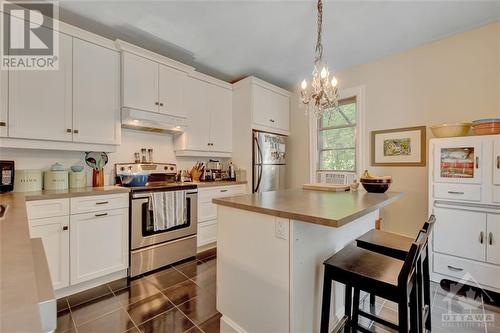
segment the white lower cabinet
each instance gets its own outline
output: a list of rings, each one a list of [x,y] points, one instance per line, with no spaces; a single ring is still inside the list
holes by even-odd
[[[83,214],[72,215],[70,220],[71,228],[70,235],[71,271],[71,284],[76,284],[97,278],[127,268],[128,264],[128,210],[127,208],[112,210],[95,212]]]
[[[435,207],[434,213],[436,217],[436,221],[434,229],[434,239],[433,241],[434,251],[480,261],[485,261],[486,229],[486,213],[447,208],[439,208]]]
[[[54,289],[57,290],[69,287],[73,288],[81,283],[95,279],[105,277],[110,274],[128,269],[128,194],[115,194],[107,195],[45,200],[29,201],[27,207],[31,238],[41,238],[44,246]],[[102,209],[96,210],[91,203]]]
[[[52,282],[54,289],[58,289],[68,287],[70,282],[69,255],[69,216],[61,216],[57,217],[45,218],[30,221],[30,238],[41,238],[47,259]]]
[[[487,252],[486,254],[487,262],[498,265],[500,265],[500,214],[489,213],[487,216],[487,233],[488,231],[487,240]]]
[[[245,194],[246,189],[246,185],[231,185],[226,186],[203,188],[198,188],[198,212],[197,245],[199,247],[217,242],[217,205],[212,203],[212,199],[221,197],[225,197]]]

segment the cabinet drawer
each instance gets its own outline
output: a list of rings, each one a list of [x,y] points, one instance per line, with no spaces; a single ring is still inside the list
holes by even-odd
[[[112,195],[106,195],[92,196],[71,198],[71,214],[75,214],[92,212],[104,210],[123,208],[128,208],[129,204],[129,194],[114,194]]]
[[[26,202],[28,218],[30,220],[44,218],[62,216],[69,215],[69,201],[68,197],[63,199],[58,199],[42,200],[30,201]]]
[[[470,274],[478,283],[495,288],[500,288],[500,279],[497,278],[500,274],[500,266],[496,266],[484,263],[472,261],[442,254],[434,253],[433,256],[433,271],[445,275],[456,278],[458,280],[462,279],[466,274]]]
[[[211,202],[213,198],[232,196],[237,195],[241,195],[245,193],[245,185],[232,185],[228,186],[225,186],[201,189],[199,189],[198,198],[201,201],[209,201]]]
[[[211,220],[213,221],[208,221],[201,223],[198,224],[197,245],[199,247],[216,241],[217,239],[217,221],[215,220]]]
[[[210,201],[208,202],[199,202],[198,205],[198,222],[201,222],[209,220],[216,219],[217,217],[217,206]]]
[[[462,200],[465,201],[481,201],[481,185],[449,184],[434,184],[434,197],[437,199]]]

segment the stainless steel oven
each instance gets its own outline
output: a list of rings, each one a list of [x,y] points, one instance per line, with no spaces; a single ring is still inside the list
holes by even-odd
[[[167,229],[159,231],[154,231],[154,224],[153,213],[150,209],[149,201],[151,191],[139,191],[131,193],[131,235],[130,276],[133,277],[175,262],[196,255],[197,213],[197,189],[186,189],[186,223]],[[170,191],[167,189],[158,189],[154,191]],[[176,190],[185,190],[176,188]]]

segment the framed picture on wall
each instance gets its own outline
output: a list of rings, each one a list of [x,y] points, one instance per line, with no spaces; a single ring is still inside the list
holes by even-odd
[[[413,127],[373,131],[371,133],[371,166],[426,166],[426,126],[419,126]]]

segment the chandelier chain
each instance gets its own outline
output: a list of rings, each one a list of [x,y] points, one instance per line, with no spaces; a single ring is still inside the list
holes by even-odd
[[[315,63],[321,62],[323,54],[322,35],[322,25],[323,9],[323,5],[322,0],[318,0],[317,7],[318,14],[317,19],[317,39],[315,51],[316,51]]]

